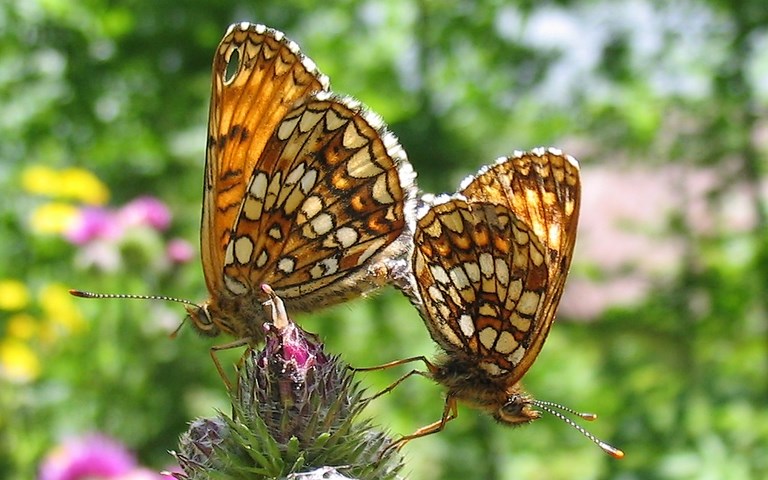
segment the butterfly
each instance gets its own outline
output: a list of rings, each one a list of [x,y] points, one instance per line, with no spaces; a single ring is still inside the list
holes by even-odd
[[[428,196],[420,209],[414,234],[411,268],[397,277],[401,287],[418,309],[432,338],[442,349],[442,355],[434,361],[419,357],[391,362],[390,366],[418,360],[426,364],[427,372],[414,371],[397,381],[387,391],[413,373],[429,377],[448,390],[441,419],[399,440],[399,447],[411,439],[440,431],[458,414],[457,405],[462,402],[487,413],[501,423],[511,425],[528,423],[540,417],[539,407],[573,425],[607,452],[619,459],[624,453],[599,440],[556,411],[552,407],[592,419],[595,415],[578,413],[558,405],[534,399],[525,392],[520,382],[537,357],[553,324],[570,265],[576,238],[580,199],[579,167],[575,159],[555,149],[537,149],[501,159],[463,181],[455,195]]]
[[[283,33],[259,24],[240,23],[230,26],[214,55],[203,197],[201,239],[202,264],[210,299],[201,306],[188,306],[189,316],[197,330],[211,336],[224,332],[241,339],[261,340],[264,315],[260,286],[268,283],[292,311],[306,311],[339,303],[383,285],[388,280],[383,261],[404,251],[411,236],[416,202],[415,174],[400,144],[381,119],[357,101],[331,92],[328,79]]]

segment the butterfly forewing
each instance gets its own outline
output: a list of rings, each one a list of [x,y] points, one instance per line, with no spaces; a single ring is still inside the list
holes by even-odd
[[[264,26],[243,23],[232,25],[217,48],[213,63],[212,93],[209,117],[209,132],[205,172],[203,212],[201,239],[204,271],[209,290],[215,292],[224,288],[222,273],[225,249],[230,240],[230,233],[241,205],[249,177],[273,131],[298,100],[308,97],[312,92],[329,90],[329,81],[315,67],[313,62],[301,54],[296,44],[286,39],[282,33]]]
[[[418,221],[414,241],[413,267],[416,285],[423,303],[422,310],[433,337],[446,350],[464,355],[493,377],[504,377],[505,383],[511,385],[521,378],[536,357],[551,326],[567,274],[575,239],[579,200],[578,167],[574,160],[555,150],[537,150],[501,160],[465,181],[458,195],[438,199]]]
[[[191,316],[197,328],[212,336],[222,330],[240,338],[261,339],[263,318],[261,284],[270,284],[291,309],[304,311],[338,303],[382,285],[386,280],[385,259],[407,251],[415,220],[415,175],[399,143],[378,118],[355,101],[330,93],[327,78],[280,32],[263,26],[244,23],[231,26],[215,53],[203,209],[202,258],[211,299]]]
[[[261,283],[268,283],[294,308],[304,309],[317,301],[317,297],[336,296],[338,302],[348,295],[365,290],[367,283],[383,282],[385,278],[376,278],[363,268],[396,241],[406,227],[405,207],[412,202],[409,190],[400,184],[414,180],[402,148],[384,128],[380,120],[349,99],[332,95],[313,96],[285,116],[266,145],[262,159],[254,170],[229,248],[234,254],[225,258],[225,274],[230,282],[245,282],[243,290],[252,290]]]

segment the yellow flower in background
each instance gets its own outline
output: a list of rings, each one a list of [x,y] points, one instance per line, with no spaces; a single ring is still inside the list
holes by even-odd
[[[60,284],[54,283],[46,286],[39,292],[39,302],[48,323],[61,333],[75,333],[83,329],[85,324],[82,316],[67,288]]]
[[[56,170],[43,166],[38,165],[27,167],[22,173],[22,178],[21,182],[22,186],[27,192],[40,195],[53,196],[58,187],[59,181],[59,174]]]
[[[44,234],[61,234],[68,230],[78,217],[79,213],[78,208],[72,205],[56,202],[52,202],[40,206],[33,210],[30,220],[30,227],[34,232]]]
[[[40,360],[31,348],[24,342],[14,339],[4,339],[0,344],[0,376],[12,381],[22,383],[34,380],[40,375],[41,369]]]
[[[92,172],[79,168],[69,168],[57,170],[44,166],[37,165],[26,168],[22,174],[22,186],[27,192],[48,197],[75,200],[92,205],[104,205],[109,199],[109,190]]]
[[[62,171],[61,185],[60,189],[61,195],[65,197],[79,200],[90,205],[102,205],[106,204],[109,198],[109,191],[106,185],[99,180],[94,174],[87,170],[76,168],[70,168]]]
[[[5,333],[6,337],[13,338],[20,340],[29,340],[35,337],[39,332],[40,328],[36,318],[26,313],[20,313],[12,316],[7,323],[6,329]]]
[[[21,281],[13,279],[2,279],[0,282],[0,310],[12,311],[24,309],[28,304],[30,296],[26,285]]]

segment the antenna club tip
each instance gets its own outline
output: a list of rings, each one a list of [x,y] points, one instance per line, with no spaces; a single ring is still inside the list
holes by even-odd
[[[580,413],[579,416],[583,419],[587,421],[594,421],[598,419],[598,415],[593,413]]]
[[[82,291],[75,289],[69,289],[69,294],[73,296],[80,297],[87,297],[86,293]]]
[[[603,444],[600,445],[603,450],[611,456],[616,459],[623,459],[625,455],[623,451],[619,449],[603,443]]]

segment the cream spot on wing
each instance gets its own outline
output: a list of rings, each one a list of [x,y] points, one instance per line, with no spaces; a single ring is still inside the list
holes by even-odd
[[[495,341],[499,333],[494,329],[490,327],[486,327],[480,331],[478,335],[480,340],[481,344],[488,349],[492,349]]]
[[[506,357],[507,359],[512,365],[517,366],[525,355],[526,350],[523,346],[519,346],[514,352]]]
[[[226,266],[231,265],[234,261],[234,243],[230,241],[227,246],[225,253],[224,265]]]
[[[360,135],[356,127],[353,122],[350,122],[344,132],[342,141],[345,148],[352,149],[360,148],[364,146],[368,143],[368,139]]]
[[[530,258],[532,262],[535,266],[540,266],[544,262],[544,258],[542,253],[537,249],[532,242],[530,245]]]
[[[426,290],[428,294],[435,303],[442,304],[446,301],[440,289],[433,285]]]
[[[305,163],[300,163],[286,176],[285,181],[286,185],[293,185],[299,182],[299,180],[303,177],[306,167]]]
[[[258,268],[263,268],[266,264],[269,258],[268,254],[267,254],[266,250],[262,250],[258,257],[257,258],[255,263]]]
[[[344,248],[349,248],[354,245],[357,241],[359,236],[356,230],[350,227],[342,227],[336,230],[335,235],[336,239],[340,245]]]
[[[525,315],[534,315],[537,310],[540,298],[539,294],[533,291],[526,290],[522,294],[518,303],[517,307],[517,311]]]
[[[475,332],[475,327],[474,322],[471,316],[467,314],[462,314],[459,318],[459,325],[461,330],[465,337],[470,338]]]
[[[311,220],[310,223],[315,234],[318,235],[323,235],[329,232],[334,228],[333,221],[333,217],[329,214],[325,213],[321,213]]]
[[[457,289],[462,290],[470,286],[468,278],[463,268],[459,266],[454,268],[450,272],[450,276],[451,280]]]
[[[235,240],[234,245],[234,254],[236,259],[238,263],[242,264],[246,264],[250,261],[254,246],[252,240],[247,236],[241,236]]]
[[[300,117],[299,128],[300,132],[305,133],[309,131],[315,127],[321,119],[322,113],[314,112],[307,109]]]
[[[497,258],[495,262],[496,279],[501,284],[506,286],[510,280],[509,275],[509,271],[507,263],[503,259]]]
[[[323,209],[323,205],[322,201],[319,197],[315,196],[307,197],[302,206],[301,210],[304,215],[307,219],[311,219],[316,215]]]
[[[531,325],[531,319],[523,317],[516,313],[510,314],[509,320],[512,326],[518,330],[522,332],[529,332]]]
[[[346,168],[349,175],[354,178],[370,178],[383,173],[383,170],[371,160],[370,152],[366,149],[360,149],[347,161]]]
[[[305,195],[308,194],[315,185],[317,180],[318,174],[317,170],[313,169],[309,169],[302,177],[300,183],[300,189]]]
[[[224,282],[227,289],[231,292],[236,295],[242,295],[248,292],[248,289],[246,285],[242,283],[228,275],[224,275]]]
[[[370,244],[360,256],[358,260],[357,265],[361,265],[365,263],[368,259],[379,251],[387,242],[385,238],[381,238],[369,243]]]
[[[502,331],[500,335],[496,344],[496,351],[502,354],[507,354],[511,352],[518,347],[518,343],[510,332],[506,331]]]
[[[330,109],[326,111],[326,128],[330,131],[336,130],[342,127],[346,123],[347,119],[339,116],[337,112]]]
[[[321,261],[316,264],[309,270],[310,276],[314,279],[316,279],[336,273],[338,270],[338,263],[337,259],[333,258],[329,258]]]
[[[468,262],[464,264],[467,275],[472,282],[476,282],[480,281],[480,268],[476,262]]]
[[[283,257],[278,261],[277,266],[278,270],[286,274],[289,274],[293,272],[295,267],[295,259],[288,257]]]
[[[492,277],[494,274],[494,262],[493,258],[490,253],[484,252],[479,257],[480,270],[485,277]]]
[[[372,194],[373,197],[379,204],[386,205],[393,203],[395,201],[388,187],[387,179],[387,175],[380,175],[376,180],[373,187]]]
[[[283,237],[282,232],[279,226],[274,226],[268,230],[268,236],[277,241],[281,241]]]
[[[439,283],[445,284],[450,282],[450,279],[447,273],[443,267],[438,265],[430,265],[430,271],[434,279]]]
[[[277,136],[280,140],[285,141],[290,137],[292,133],[295,129],[299,121],[300,117],[296,117],[284,121],[280,124],[277,130]]]

